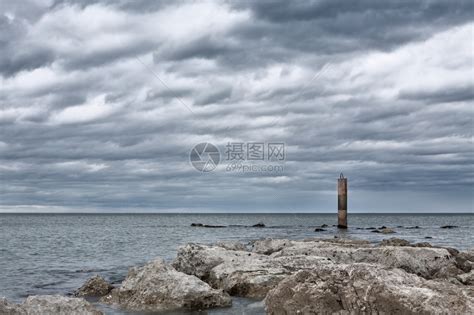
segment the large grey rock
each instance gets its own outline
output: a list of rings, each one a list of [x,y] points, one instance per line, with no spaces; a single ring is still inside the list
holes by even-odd
[[[240,242],[236,241],[219,241],[221,242],[217,242],[216,245],[228,250],[238,250],[245,251],[247,250],[246,245]]]
[[[6,298],[0,298],[0,314],[5,315],[15,315],[26,314],[26,311],[23,310],[20,305],[9,302]]]
[[[263,298],[270,289],[287,276],[299,270],[310,268],[318,264],[327,264],[332,262],[324,257],[317,257],[302,255],[291,257],[282,257],[274,258],[267,255],[244,251],[234,251],[226,250],[218,246],[189,244],[179,249],[177,257],[172,265],[178,270],[198,277],[209,283],[213,287],[222,289],[232,295],[256,298]]]
[[[460,252],[456,254],[455,253],[456,265],[457,267],[465,272],[468,272],[474,269],[474,250],[470,248],[470,250]]]
[[[457,278],[460,282],[466,285],[474,285],[474,270],[471,270],[470,272],[458,275]]]
[[[293,242],[287,239],[278,239],[266,238],[268,239],[257,240],[252,243],[252,251],[256,253],[262,254],[269,255],[275,252],[279,251],[285,247],[291,246],[292,243]]]
[[[82,298],[65,297],[56,295],[44,295],[42,296],[30,296],[21,304],[16,304],[10,303],[5,299],[0,299],[0,314],[13,315],[42,315],[46,314],[51,315],[99,315],[104,313],[95,309],[92,305]]]
[[[140,268],[132,268],[119,288],[114,289],[106,296],[101,299],[103,303],[114,304],[129,310],[142,311],[159,311],[183,309],[200,310],[215,307],[221,307],[230,306],[232,302],[230,296],[221,290],[217,290],[212,288],[206,283],[194,276],[185,274],[176,270],[161,259],[157,259]]]
[[[270,288],[274,287],[278,282],[290,273],[280,264],[272,260],[269,256],[245,251],[239,251],[227,250],[219,246],[189,244],[180,248],[173,265],[178,270],[187,274],[194,275],[204,280],[216,288],[220,288],[233,295],[259,298],[263,298]]]
[[[266,238],[268,239],[263,239],[252,242],[252,251],[258,253],[262,254],[269,255],[273,253],[278,252],[285,248],[291,247],[298,244],[304,243],[308,243],[307,246],[311,246],[315,244],[324,244],[327,246],[332,246],[333,243],[338,246],[349,247],[369,247],[370,243],[365,240],[357,240],[342,238],[325,239],[323,238],[311,238],[299,241],[294,240],[282,239],[278,239]]]
[[[446,249],[438,248],[387,246],[374,246],[364,241],[345,240],[335,239],[328,240],[312,239],[301,241],[267,239],[254,242],[253,252],[237,250],[227,250],[220,246],[189,244],[180,248],[173,265],[178,270],[187,274],[195,275],[215,288],[222,289],[232,295],[256,298],[261,298],[287,276],[302,270],[311,269],[318,265],[357,263],[363,262],[382,265],[391,268],[401,268],[408,272],[428,278],[452,278],[462,273],[456,266],[456,261]]]
[[[411,246],[411,243],[408,241],[403,239],[397,238],[391,238],[389,239],[385,239],[381,241],[380,246]]]
[[[363,264],[339,265],[331,264],[317,266],[312,270],[301,271],[285,279],[269,292],[265,299],[267,313],[272,315],[295,314],[472,314],[474,310],[473,290],[469,287],[457,286],[446,282],[427,280],[399,269],[388,269],[379,265]]]
[[[445,277],[450,275],[439,272],[443,270],[457,270],[455,257],[450,254],[448,250],[441,248],[398,246],[385,246],[377,247],[366,245],[342,244],[318,241],[306,242],[299,242],[293,241],[291,246],[286,247],[281,250],[270,255],[271,257],[296,256],[304,255],[311,256],[316,256],[329,258],[332,262],[341,264],[348,263],[359,263],[363,262],[383,265],[392,268],[401,268],[408,272],[422,276],[429,279],[436,277]]]
[[[114,287],[110,284],[103,278],[98,275],[95,275],[87,280],[78,290],[74,292],[75,297],[76,296],[101,297],[108,294]]]

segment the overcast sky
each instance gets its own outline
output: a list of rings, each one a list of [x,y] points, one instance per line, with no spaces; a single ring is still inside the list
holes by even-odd
[[[256,1],[84,1],[0,0],[0,211],[168,211],[336,212],[336,184],[340,171],[349,178],[349,212],[473,212],[473,159],[473,16],[473,1]],[[280,165],[283,171],[227,171],[227,143],[285,143],[285,161],[241,161],[247,165]],[[190,164],[189,155],[195,143],[212,142],[221,152],[221,163],[212,172],[199,172]]]

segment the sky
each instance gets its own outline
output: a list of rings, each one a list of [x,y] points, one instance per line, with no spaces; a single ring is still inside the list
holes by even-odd
[[[96,1],[0,0],[0,212],[335,212],[337,208],[337,179],[342,171],[349,181],[349,212],[473,212],[473,99],[474,95],[473,44],[474,9],[471,1],[267,1]],[[195,152],[193,146],[206,142],[218,149],[219,164],[206,164],[213,155],[202,146]],[[196,159],[209,167],[205,172],[194,168]],[[249,152],[263,153],[262,160],[249,159]]]

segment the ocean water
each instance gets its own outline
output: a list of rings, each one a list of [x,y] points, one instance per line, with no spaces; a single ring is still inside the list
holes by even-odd
[[[335,236],[353,238],[367,239],[375,243],[385,238],[398,237],[415,242],[429,242],[433,244],[463,249],[474,248],[473,230],[474,214],[349,214],[349,230],[339,230],[331,225],[336,223],[336,214],[0,214],[0,295],[20,303],[27,295],[48,294],[69,294],[82,285],[85,280],[95,274],[100,274],[113,283],[118,285],[125,276],[129,267],[143,264],[157,256],[172,261],[179,245],[191,242],[210,243],[223,240],[238,240],[245,241],[267,237],[296,239],[310,237],[320,237],[331,238]],[[209,311],[208,314],[260,314],[264,311],[259,304],[247,299],[236,299],[232,308]],[[373,233],[363,228],[383,226],[394,228],[397,233],[389,235]],[[190,227],[191,222],[227,226],[224,228]],[[323,224],[329,225],[325,232],[314,232],[314,228]],[[107,314],[126,314],[120,311],[104,307]],[[263,228],[248,227],[261,221],[267,226]],[[459,226],[453,229],[440,229],[445,225]]]

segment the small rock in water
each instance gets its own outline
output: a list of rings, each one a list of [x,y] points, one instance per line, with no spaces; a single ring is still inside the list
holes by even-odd
[[[450,225],[444,225],[446,226],[441,226],[442,229],[447,229],[458,228],[458,226]]]
[[[327,231],[325,229],[321,228],[317,228],[313,231],[318,232],[322,232]]]
[[[84,296],[95,297],[101,297],[108,294],[114,287],[110,284],[103,278],[98,275],[96,275],[87,280],[73,295],[82,297]]]
[[[381,227],[381,228],[377,230],[372,230],[371,232],[373,233],[377,233],[388,234],[397,233],[394,230],[386,227]]]
[[[414,227],[407,227],[407,229],[418,229],[421,227],[417,226],[412,226]]]
[[[265,227],[265,224],[263,222],[259,222],[259,223],[252,225],[252,227]]]
[[[214,228],[223,228],[226,226],[218,225],[211,225],[199,223],[191,223],[192,228],[193,227],[197,227]]]
[[[432,239],[434,237],[428,236],[423,237],[426,239]]]
[[[328,225],[327,224],[323,224],[319,227],[324,228],[328,227]]]

